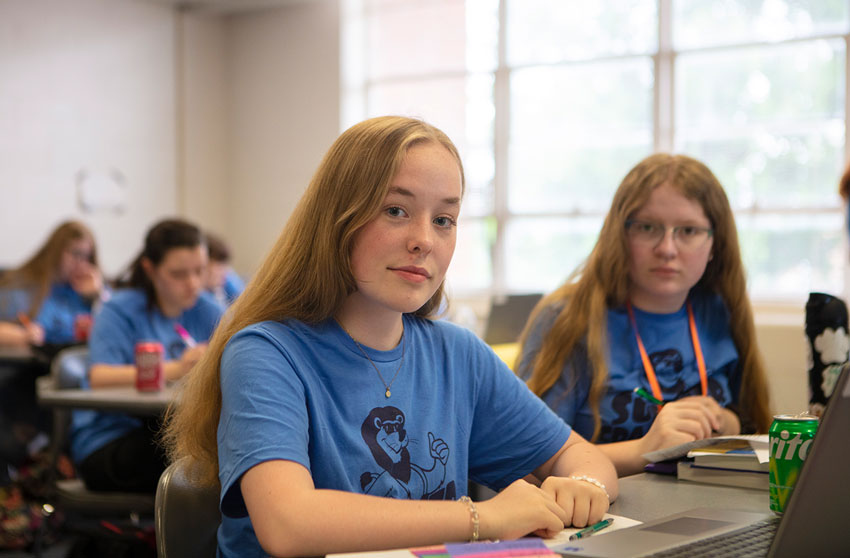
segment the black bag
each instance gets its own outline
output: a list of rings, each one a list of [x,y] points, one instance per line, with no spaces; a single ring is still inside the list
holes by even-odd
[[[850,342],[848,335],[848,310],[844,301],[834,296],[823,293],[810,293],[806,307],[805,328],[811,360],[808,374],[809,396],[809,412],[818,416],[821,415],[837,380],[842,366],[848,359],[848,349]]]

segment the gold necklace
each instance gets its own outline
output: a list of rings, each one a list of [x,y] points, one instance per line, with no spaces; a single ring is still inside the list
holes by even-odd
[[[391,386],[397,377],[404,362],[406,342],[406,339],[403,330],[402,337],[402,353],[400,362],[396,371],[389,383],[385,381],[380,371],[374,362],[368,355],[358,341],[356,341],[347,329],[343,327],[341,323],[337,322],[340,326],[352,340],[363,355],[370,363],[377,373],[386,390],[385,395],[386,399],[391,397]]]

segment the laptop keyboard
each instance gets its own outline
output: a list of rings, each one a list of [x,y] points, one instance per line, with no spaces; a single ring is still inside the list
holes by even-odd
[[[741,530],[699,540],[689,544],[653,554],[652,556],[662,558],[702,558],[717,557],[760,558],[766,556],[779,524],[779,517],[752,524]]]

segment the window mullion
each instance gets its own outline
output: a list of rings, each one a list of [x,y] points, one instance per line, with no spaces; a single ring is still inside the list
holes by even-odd
[[[654,145],[656,151],[672,152],[674,148],[674,65],[674,56],[672,40],[672,0],[659,0],[658,9],[658,48],[653,58],[655,82],[653,91]]]
[[[507,273],[505,227],[509,218],[508,201],[508,188],[516,185],[508,185],[509,167],[510,103],[510,72],[507,61],[507,0],[499,0],[498,63],[494,78],[494,104],[495,108],[494,129],[494,159],[495,163],[494,182],[494,217],[496,221],[496,236],[492,250],[493,275],[491,289],[493,293],[503,293],[507,291]]]

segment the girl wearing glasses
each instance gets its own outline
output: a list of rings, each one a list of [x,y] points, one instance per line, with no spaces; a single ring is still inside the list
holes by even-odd
[[[92,306],[104,292],[103,280],[97,262],[96,245],[91,231],[79,221],[68,221],[54,229],[47,240],[26,263],[14,270],[7,272],[0,281],[0,344],[10,346],[40,345],[44,343],[63,344],[85,341]]]
[[[682,155],[656,154],[645,158],[627,174],[617,191],[595,246],[587,260],[560,288],[543,298],[534,310],[522,336],[518,371],[532,390],[581,434],[594,442],[614,463],[620,477],[641,471],[646,463],[643,453],[714,435],[728,435],[748,431],[766,432],[771,421],[764,367],[755,343],[754,325],[732,211],[722,187],[711,171],[699,161]]]
[[[62,345],[82,341],[78,336],[81,323],[88,325],[92,307],[103,291],[103,284],[97,262],[95,242],[91,231],[80,222],[68,221],[55,228],[41,247],[21,266],[5,273],[0,279],[0,346],[15,348],[48,344]],[[28,447],[40,430],[46,430],[50,416],[36,405],[35,377],[47,372],[47,367],[26,359],[19,362],[13,361],[0,364],[0,484],[9,481],[7,474],[8,465],[20,466],[28,456]]]
[[[332,552],[396,548],[480,538],[514,538],[533,532],[552,535],[568,524],[582,526],[599,520],[616,494],[616,472],[600,451],[573,432],[518,380],[484,343],[467,330],[431,318],[443,299],[443,280],[453,254],[464,181],[460,158],[454,144],[439,130],[418,120],[379,116],[351,127],[332,145],[270,255],[228,313],[189,382],[167,430],[175,458],[188,457],[188,469],[202,482],[221,485],[222,522],[218,532],[219,556],[317,556]],[[491,499],[476,504],[464,498],[469,478],[503,491]],[[522,480],[533,474],[538,483]]]

